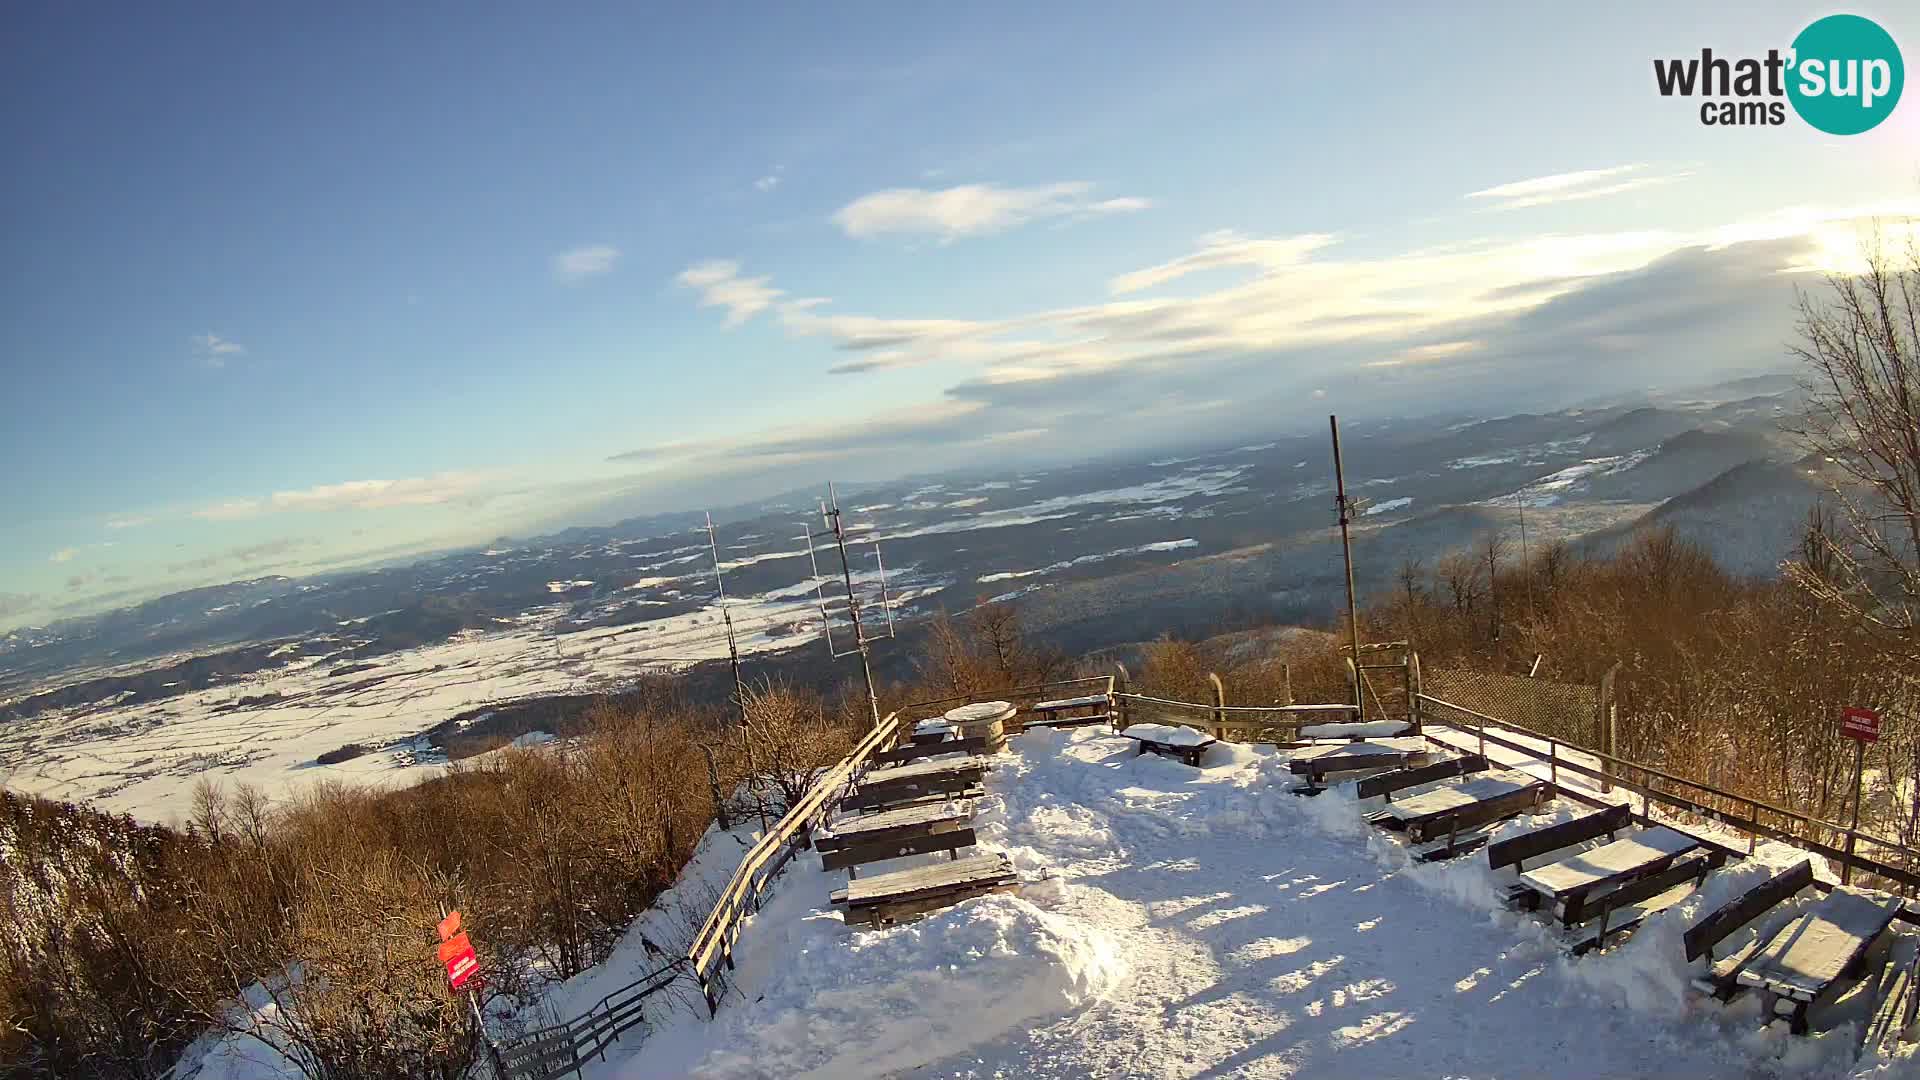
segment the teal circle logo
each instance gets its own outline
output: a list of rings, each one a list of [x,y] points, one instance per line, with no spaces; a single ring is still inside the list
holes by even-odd
[[[1904,69],[1899,49],[1891,36],[1874,21],[1854,14],[1826,16],[1807,26],[1793,41],[1787,93],[1794,110],[1810,125],[1828,134],[1851,135],[1871,130],[1890,114],[1900,98],[1904,82]]]

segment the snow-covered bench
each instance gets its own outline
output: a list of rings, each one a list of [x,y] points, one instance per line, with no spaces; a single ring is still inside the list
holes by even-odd
[[[977,838],[971,826],[972,808],[970,800],[911,806],[869,815],[851,817],[831,824],[828,832],[815,838],[815,847],[822,855],[823,870],[847,869],[850,880],[856,877],[858,865],[912,855],[946,852],[957,861],[959,848],[972,846]]]
[[[1104,722],[1111,719],[1111,700],[1105,693],[1037,702],[1031,710],[1035,718],[1025,720],[1022,727],[1067,727]]]
[[[1130,724],[1121,734],[1137,742],[1136,755],[1148,752],[1177,758],[1197,768],[1206,749],[1217,742],[1214,736],[1189,727],[1151,723]]]
[[[1554,796],[1548,783],[1520,770],[1498,770],[1441,786],[1387,805],[1373,818],[1386,828],[1404,830],[1412,842],[1418,844],[1433,836],[1452,835],[1513,816],[1538,806]]]
[[[1400,736],[1411,730],[1412,725],[1404,721],[1385,720],[1361,722],[1335,722],[1305,725],[1297,729],[1300,740],[1322,740],[1331,739],[1354,740]]]
[[[1646,919],[1679,903],[1697,889],[1707,874],[1724,864],[1726,856],[1721,851],[1691,851],[1664,870],[1644,876],[1585,903],[1577,914],[1591,923],[1569,943],[1570,951],[1576,955],[1604,947],[1609,936],[1629,933]]]
[[[1006,854],[990,851],[954,861],[887,873],[849,882],[848,887],[831,892],[830,903],[845,906],[847,921],[879,926],[944,908],[972,897],[1016,888],[1020,882]]]
[[[1888,932],[1903,903],[1897,898],[1881,900],[1844,887],[1835,889],[1820,904],[1791,921],[1755,952],[1736,976],[1740,984],[1761,989],[1769,995],[1769,1014],[1787,1016],[1794,1034],[1806,1034],[1810,1009],[1835,997],[1845,978],[1859,973],[1868,952]]]
[[[973,755],[962,757],[934,757],[885,768],[871,769],[862,776],[853,793],[840,802],[844,810],[891,808],[936,798],[966,796],[977,788],[992,760],[983,756]]]
[[[1689,963],[1704,956],[1711,958],[1714,946],[1785,901],[1815,884],[1811,859],[1806,859],[1764,881],[1729,901],[1687,930],[1683,938],[1685,958]],[[1693,981],[1694,988],[1724,1000],[1732,998],[1739,991],[1738,970],[1769,940],[1767,935],[1759,935],[1742,947],[1712,962],[1706,975]]]
[[[1425,763],[1433,748],[1425,740],[1417,738],[1384,738],[1379,740],[1329,744],[1296,750],[1289,762],[1290,772],[1307,777],[1307,784],[1295,791],[1304,794],[1317,794],[1326,777],[1334,774],[1398,768]]]
[[[1522,896],[1522,906],[1533,908],[1543,901],[1551,905],[1568,927],[1585,920],[1584,911],[1588,897],[1606,889],[1667,869],[1682,855],[1701,846],[1697,839],[1664,826],[1656,826],[1567,858],[1520,874],[1518,883],[1533,894],[1530,902]]]

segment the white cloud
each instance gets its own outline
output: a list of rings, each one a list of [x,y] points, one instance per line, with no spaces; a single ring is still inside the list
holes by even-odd
[[[108,519],[104,525],[109,529],[118,530],[141,527],[151,523],[156,519],[152,516],[127,515]]]
[[[67,563],[80,554],[80,549],[72,547],[67,547],[54,552],[50,557],[49,561],[55,563]]]
[[[1561,173],[1504,184],[1469,193],[1465,198],[1487,200],[1489,209],[1508,210],[1608,196],[1677,181],[1693,175],[1687,171],[1656,174],[1646,174],[1647,165],[1637,163],[1608,168]]]
[[[231,359],[246,355],[247,351],[246,347],[237,342],[226,339],[216,334],[210,332],[195,336],[191,339],[196,357],[210,367],[223,367]]]
[[[726,326],[739,326],[767,308],[784,294],[782,290],[771,288],[766,277],[741,278],[739,263],[729,260],[708,260],[682,271],[677,278],[677,282],[700,292],[702,306],[723,307],[727,310]]]
[[[265,498],[229,500],[193,511],[192,517],[217,521],[245,519],[271,513],[371,510],[444,504],[466,496],[478,495],[491,479],[488,474],[471,472],[449,472],[430,476],[393,480],[360,480],[275,492]]]
[[[208,520],[236,520],[254,516],[261,511],[261,504],[254,500],[230,500],[191,512],[193,517]]]
[[[1093,185],[1076,181],[1021,188],[984,184],[962,185],[943,189],[893,188],[867,194],[842,207],[832,218],[849,236],[861,238],[893,233],[932,235],[944,241],[992,233],[1040,219],[1136,212],[1151,207],[1150,200],[1134,196],[1095,200],[1088,197]]]
[[[555,277],[563,282],[572,283],[611,272],[615,267],[621,255],[618,249],[609,245],[601,244],[575,248],[561,253],[552,258],[552,267]]]

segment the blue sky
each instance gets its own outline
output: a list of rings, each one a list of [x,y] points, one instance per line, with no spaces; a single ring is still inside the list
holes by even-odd
[[[215,5],[14,8],[6,17],[2,262],[0,628],[259,572],[300,573],[537,529],[920,469],[1063,458],[1417,400],[1466,371],[1607,368],[1674,376],[1779,364],[1793,271],[1845,266],[1863,214],[1900,215],[1920,192],[1920,108],[1909,102],[1867,135],[1828,138],[1801,124],[1717,131],[1652,89],[1652,57],[1764,53],[1831,8],[1748,3],[1543,10],[1533,5],[1306,12],[1268,3],[1177,13],[1164,5],[730,5],[660,15],[629,5]],[[1920,42],[1911,9],[1867,5],[1900,42]]]

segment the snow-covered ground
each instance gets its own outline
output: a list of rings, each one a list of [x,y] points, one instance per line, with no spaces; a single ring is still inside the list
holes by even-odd
[[[717,608],[631,624],[555,634],[550,613],[531,617],[523,627],[490,633],[468,632],[447,643],[380,656],[368,667],[344,671],[340,659],[303,662],[211,688],[146,704],[58,710],[0,727],[0,783],[7,788],[95,804],[151,821],[168,821],[186,812],[192,787],[203,775],[225,784],[249,783],[276,797],[322,778],[411,782],[427,774],[425,747],[413,737],[473,706],[534,696],[605,689],[649,671],[668,670],[687,661],[727,656]],[[729,603],[745,654],[787,647],[817,631],[817,609],[810,580],[792,590]],[[316,756],[357,742],[374,751],[337,764],[321,765]]]
[[[991,773],[978,827],[983,845],[1006,852],[1034,884],[885,930],[850,929],[825,899],[845,879],[804,854],[739,940],[737,984],[712,1022],[696,1004],[661,1015],[651,1036],[586,1067],[587,1080],[666,1077],[1107,1077],[1580,1077],[1919,1076],[1913,1057],[1853,1059],[1854,994],[1833,1009],[1834,1029],[1802,1039],[1761,1027],[1752,998],[1724,1006],[1691,995],[1679,936],[1692,921],[1801,854],[1775,844],[1712,876],[1701,891],[1607,952],[1572,958],[1555,931],[1498,903],[1503,880],[1478,856],[1435,865],[1412,864],[1395,841],[1363,823],[1364,807],[1337,789],[1312,800],[1290,795],[1285,752],[1222,743],[1209,751],[1202,771],[1134,750],[1130,741],[1095,729],[1026,732]],[[630,942],[612,962],[553,992],[553,1010],[569,1016],[646,968],[642,950]],[[723,879],[741,844],[713,836],[680,891],[696,893]],[[1540,818],[1508,824],[1504,835],[1583,812],[1562,802]],[[1770,917],[1783,920],[1805,897]]]

